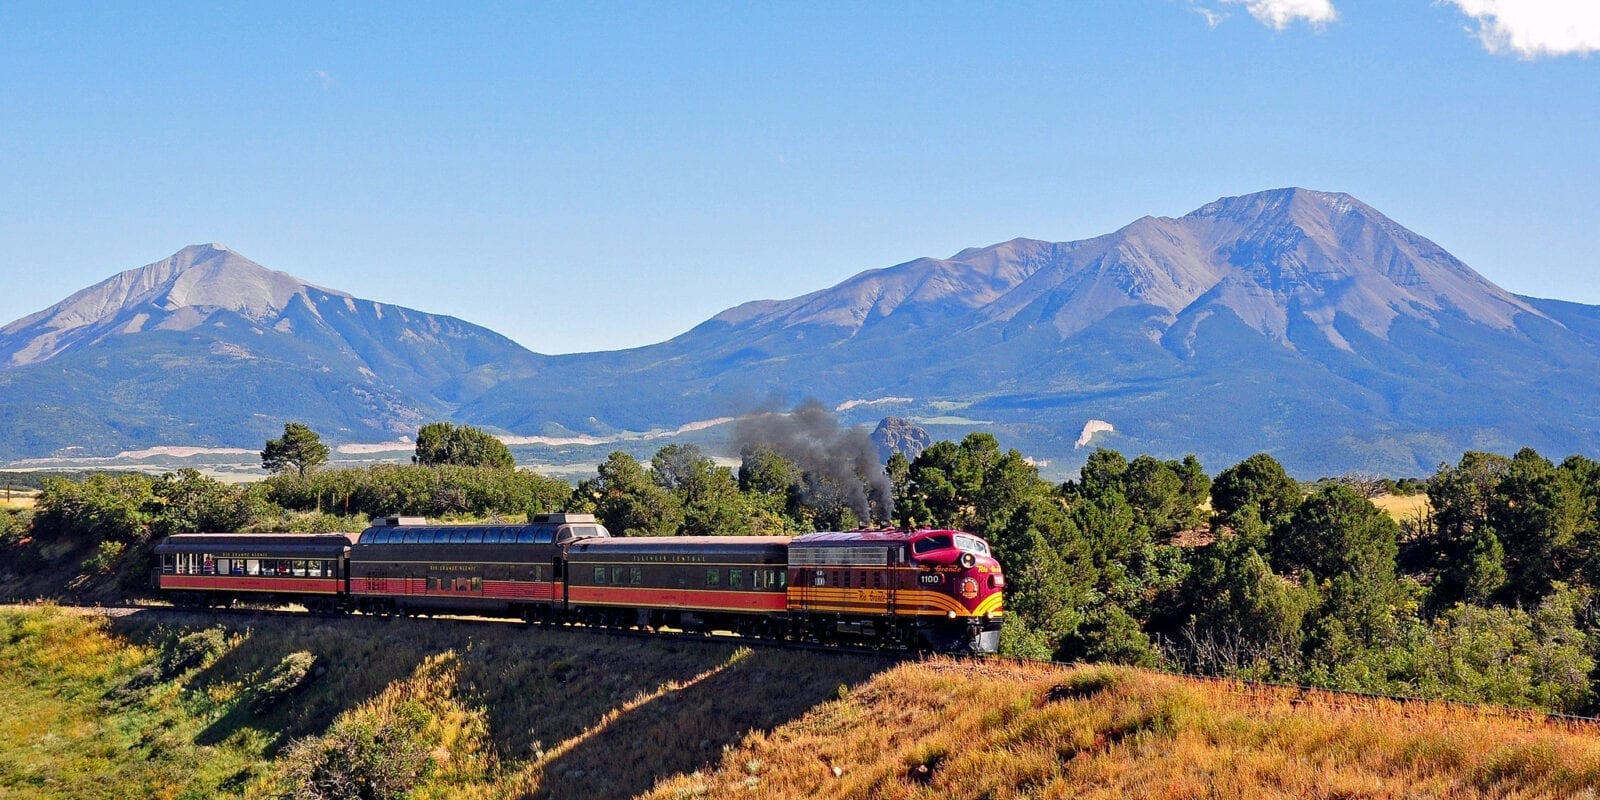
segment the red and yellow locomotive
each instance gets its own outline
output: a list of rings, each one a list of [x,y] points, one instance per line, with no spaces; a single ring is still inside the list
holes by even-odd
[[[963,532],[948,530],[918,530],[910,531],[862,531],[819,533],[794,538],[789,544],[789,612],[801,628],[830,636],[885,640],[944,651],[996,652],[1003,615],[1004,574],[983,539]]]

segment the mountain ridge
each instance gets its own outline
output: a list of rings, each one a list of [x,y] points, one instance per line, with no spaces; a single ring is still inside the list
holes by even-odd
[[[0,399],[12,399],[24,374],[41,390],[40,368],[52,364],[100,387],[86,395],[125,410],[129,376],[105,383],[107,354],[169,338],[140,364],[179,354],[220,374],[253,356],[320,395],[365,394],[340,408],[320,410],[333,438],[400,433],[423,418],[445,418],[523,437],[567,437],[658,430],[816,397],[855,423],[876,423],[861,398],[903,397],[894,411],[946,437],[979,427],[1044,460],[1081,461],[1076,435],[1091,418],[1115,425],[1107,445],[1170,457],[1192,451],[1215,463],[1269,450],[1301,473],[1363,469],[1411,474],[1472,448],[1600,449],[1600,417],[1560,398],[1600,392],[1600,307],[1519,297],[1493,284],[1435,243],[1347,194],[1288,188],[1218,199],[1180,217],[1145,216],[1108,234],[1068,243],[1022,238],[858,273],[831,287],[784,300],[760,300],[733,306],[668,341],[622,351],[543,356],[460,320],[366,301],[268,270],[220,247],[194,246],[175,254],[188,273],[226,285],[161,283],[130,270],[0,331]],[[171,431],[123,421],[104,435],[121,449],[173,443]],[[281,422],[298,408],[266,386],[254,412]],[[212,431],[207,442],[239,445],[253,440]]]

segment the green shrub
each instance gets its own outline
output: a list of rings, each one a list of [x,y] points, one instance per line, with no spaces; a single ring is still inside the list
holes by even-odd
[[[95,554],[82,562],[80,566],[83,572],[89,574],[104,574],[110,572],[126,547],[125,543],[118,541],[104,540],[97,545]]]
[[[257,688],[251,704],[254,712],[258,714],[267,712],[281,699],[299,690],[312,679],[316,659],[314,655],[307,651],[297,651],[287,655],[277,664],[264,682]]]
[[[227,650],[228,645],[225,633],[221,628],[213,628],[185,635],[163,648],[156,658],[135,672],[108,693],[108,699],[114,701],[129,701],[145,689],[178,676],[192,668],[202,666],[220,656]]]
[[[162,654],[157,663],[161,680],[168,680],[194,668],[206,665],[226,652],[229,644],[222,628],[210,628],[184,635],[169,647],[163,649]]]
[[[24,509],[0,509],[0,546],[12,546],[21,542],[30,532],[33,515],[31,511]]]
[[[430,755],[434,743],[427,738],[430,716],[423,703],[407,699],[388,707],[379,707],[345,715],[335,722],[325,735],[297,740],[286,749],[280,760],[282,796],[296,800],[397,800],[406,796],[436,766]]]

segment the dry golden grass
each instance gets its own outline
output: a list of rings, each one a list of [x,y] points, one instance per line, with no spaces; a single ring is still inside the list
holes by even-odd
[[[1398,521],[1417,519],[1425,515],[1429,508],[1429,502],[1426,494],[1417,494],[1404,496],[1390,495],[1382,495],[1372,499],[1373,504],[1385,511],[1392,517]]]
[[[113,775],[123,796],[272,794],[278,748],[348,715],[380,717],[405,700],[426,705],[434,769],[411,796],[431,798],[905,798],[1595,798],[1600,782],[1600,725],[1551,721],[1539,715],[1464,706],[1390,701],[1190,679],[1123,668],[935,660],[891,666],[873,659],[707,643],[631,639],[502,624],[144,613],[100,621],[45,608],[0,610],[0,681],[6,688],[0,739],[19,746],[0,749],[0,796],[91,796],[98,776]],[[107,705],[108,691],[179,636],[210,627],[225,630],[229,650],[218,659],[126,702]],[[321,671],[308,687],[263,716],[249,712],[250,688],[289,652],[315,653]]]
[[[760,796],[770,798],[1073,798],[1476,798],[1595,797],[1600,778],[1600,727],[1559,723],[1509,712],[1436,705],[1418,705],[1199,682],[1127,669],[935,662],[900,667],[770,733],[754,733],[726,753],[717,768],[664,780],[645,796],[658,800]]]
[[[32,509],[35,505],[35,496],[31,494],[26,494],[19,492],[13,491],[9,500],[2,494],[0,494],[0,508],[27,509]]]

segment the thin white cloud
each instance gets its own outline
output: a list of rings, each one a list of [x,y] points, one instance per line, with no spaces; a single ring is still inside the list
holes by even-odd
[[[1201,4],[1196,0],[1189,0],[1189,9],[1204,18],[1209,28],[1215,29],[1219,25],[1228,18],[1229,14],[1219,9],[1215,9]]]
[[[320,84],[322,88],[327,89],[332,88],[335,83],[335,81],[331,73],[325,70],[313,70],[310,76]]]
[[[1439,0],[1456,7],[1476,22],[1478,27],[1474,34],[1491,54],[1513,53],[1524,59],[1573,55],[1587,56],[1600,50],[1600,3],[1595,0]]]
[[[1297,21],[1304,21],[1315,27],[1320,27],[1337,19],[1337,13],[1330,0],[1222,0],[1226,3],[1245,6],[1250,15],[1262,23],[1276,30],[1284,30]]]

